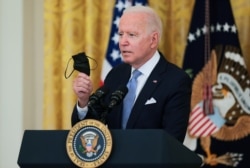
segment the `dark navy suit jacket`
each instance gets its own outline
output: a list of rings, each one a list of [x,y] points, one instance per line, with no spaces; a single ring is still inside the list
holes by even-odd
[[[191,79],[186,73],[175,65],[169,62],[161,55],[159,62],[157,64],[148,78],[144,86],[138,96],[133,108],[127,124],[127,129],[163,129],[181,142],[183,142],[188,124],[190,110],[191,92]],[[104,82],[105,87],[109,87],[109,93],[105,97],[104,104],[109,102],[111,94],[120,86],[126,86],[131,74],[131,66],[127,64],[122,63],[110,71]],[[121,129],[121,120],[123,103],[121,103],[114,107],[108,114],[106,118],[106,122],[110,130],[111,129]],[[79,121],[76,107],[76,105],[73,110],[71,121],[73,126],[75,124]],[[155,99],[157,102],[150,104],[144,104],[151,98]],[[96,107],[95,111],[102,113],[103,109]],[[85,118],[92,118],[90,111]]]

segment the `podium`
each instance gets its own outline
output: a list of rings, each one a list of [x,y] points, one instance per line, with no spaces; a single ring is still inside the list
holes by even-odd
[[[113,145],[110,156],[104,164],[99,167],[103,168],[198,168],[202,165],[201,159],[197,155],[168,134],[163,130],[146,129],[144,130],[111,130]],[[25,130],[24,133],[17,162],[20,168],[77,168],[71,161],[66,152],[66,140],[69,130]]]

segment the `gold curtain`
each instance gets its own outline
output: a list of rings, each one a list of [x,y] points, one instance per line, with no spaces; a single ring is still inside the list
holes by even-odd
[[[44,49],[45,53],[44,60],[44,108],[43,125],[44,129],[70,129],[71,114],[73,107],[76,102],[76,98],[72,89],[72,83],[76,73],[75,71],[70,78],[65,79],[64,74],[67,64],[71,56],[83,51],[89,56],[93,58],[97,61],[97,68],[95,62],[90,59],[90,66],[94,68],[91,72],[91,78],[94,84],[94,90],[98,88],[101,76],[102,62],[105,57],[109,36],[112,16],[115,0],[44,0],[44,26],[45,38]],[[194,3],[194,0],[148,0],[150,6],[155,9],[162,19],[164,28],[163,37],[159,48],[169,61],[174,63],[181,67],[185,48],[187,35]],[[236,23],[239,30],[239,38],[247,66],[250,67],[250,61],[249,57],[250,49],[250,0],[231,0],[233,10]],[[69,61],[68,74],[72,71],[73,61]]]

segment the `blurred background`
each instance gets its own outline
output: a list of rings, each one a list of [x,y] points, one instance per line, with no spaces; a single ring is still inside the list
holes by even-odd
[[[97,67],[91,71],[91,77],[95,85],[95,90],[99,87],[102,76],[102,64],[105,58],[110,33],[112,17],[115,0],[0,0],[0,137],[0,168],[13,168],[18,167],[17,160],[24,130],[59,129],[71,129],[70,118],[73,106],[77,100],[72,89],[72,81],[77,73],[76,71],[69,79],[65,79],[64,74],[67,64],[72,55],[83,52],[97,61]],[[163,37],[159,48],[169,61],[174,63],[181,67],[183,59],[188,31],[194,3],[194,0],[148,0],[149,6],[155,9],[160,16],[162,20],[164,28]],[[231,3],[239,36],[241,46],[244,58],[250,73],[250,0],[231,0]],[[91,68],[95,66],[95,62],[90,61]],[[71,63],[68,67],[72,67]]]

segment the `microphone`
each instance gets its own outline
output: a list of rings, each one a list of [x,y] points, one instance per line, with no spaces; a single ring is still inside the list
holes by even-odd
[[[109,110],[110,109],[119,104],[123,99],[127,93],[128,92],[128,88],[125,86],[120,86],[116,91],[112,93],[111,98],[111,100],[108,106]]]
[[[109,104],[106,108],[106,109],[102,114],[101,112],[101,116],[100,118],[103,123],[106,124],[106,116],[112,108],[120,103],[123,99],[127,93],[128,92],[128,88],[125,86],[120,86],[116,91],[111,94],[111,98],[109,99],[111,99]]]
[[[106,95],[108,93],[109,89],[107,87],[103,86],[101,87],[100,88],[96,90],[96,92],[92,94],[89,98],[89,100],[88,105],[91,106],[101,101],[99,100]]]

